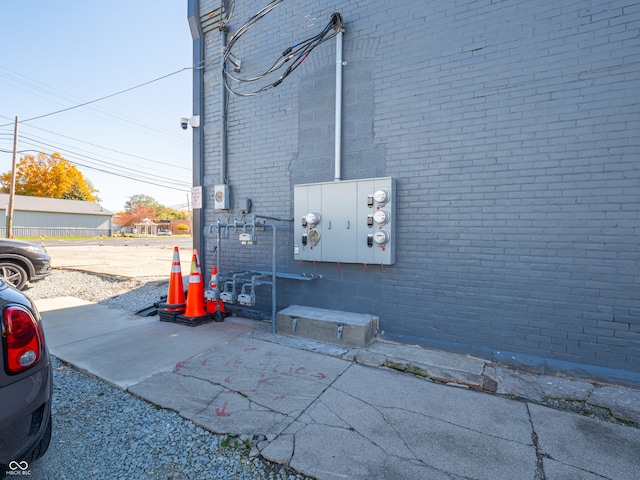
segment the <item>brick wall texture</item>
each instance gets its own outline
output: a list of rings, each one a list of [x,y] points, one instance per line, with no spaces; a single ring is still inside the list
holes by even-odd
[[[396,264],[384,266],[294,261],[292,222],[277,222],[277,271],[323,275],[313,282],[279,280],[277,309],[295,304],[379,315],[384,337],[544,369],[583,370],[600,376],[640,380],[640,2],[559,0],[359,1],[344,2],[287,0],[254,25],[233,47],[247,77],[267,69],[286,47],[320,32],[334,11],[340,12],[345,20],[342,180],[388,176],[396,178]],[[220,33],[215,29],[206,33],[205,108],[205,230],[217,221],[249,220],[236,212],[238,198],[251,198],[253,213],[293,218],[293,184],[333,181],[334,143],[335,39],[320,45],[282,84],[251,97],[229,96],[227,112],[228,143],[227,180],[231,191],[231,210],[213,210],[213,185],[221,182]],[[268,227],[253,247],[241,247],[233,232],[221,241],[222,271],[270,270],[272,233]],[[228,32],[230,36],[263,5],[237,1]],[[216,236],[206,232],[206,261],[212,266]],[[257,307],[270,314],[270,288],[264,286]],[[247,93],[270,82],[231,85]],[[202,1],[201,15],[218,7],[220,2]]]

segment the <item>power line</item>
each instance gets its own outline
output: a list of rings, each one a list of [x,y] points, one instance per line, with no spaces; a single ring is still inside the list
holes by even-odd
[[[65,138],[88,145],[108,151],[129,157],[149,162],[155,165],[163,165],[172,167],[176,168],[178,166],[166,162],[162,162],[157,160],[144,157],[114,149],[78,139],[54,132],[43,128],[37,127],[31,125],[27,125],[28,128],[33,128]],[[32,140],[43,141],[43,143],[46,139],[35,137]],[[61,143],[58,145],[64,146],[68,146]],[[84,150],[89,153],[94,153],[89,151],[88,151]],[[21,138],[25,138],[23,134]],[[53,149],[55,150],[58,148],[54,147]]]
[[[124,169],[125,171],[138,173],[144,176],[148,176],[148,171],[143,171],[133,168],[129,165],[124,166],[120,165],[96,158],[90,156],[85,154],[72,151],[68,149],[62,149],[48,143],[22,135],[21,137],[21,142],[34,146],[43,145],[59,152],[65,152],[65,154],[84,158],[88,160],[100,163],[111,167],[115,167],[119,169]],[[156,174],[153,178],[158,178],[163,179],[171,183],[182,184],[187,184],[172,177],[164,177]]]
[[[142,181],[148,184],[183,192],[190,192],[190,186],[185,185],[184,187],[176,186],[172,186],[154,181],[156,180],[143,179],[122,173],[115,173],[111,170],[107,170],[84,164],[80,162],[64,159],[75,165],[119,177],[137,181]],[[28,150],[21,150],[17,152],[22,154],[27,152],[42,153],[40,150]],[[6,150],[0,149],[0,151],[8,153]]]
[[[41,115],[22,120],[19,120],[21,124],[38,119],[43,118],[67,111],[75,109],[113,97],[153,83],[193,68],[194,67],[184,67],[184,68],[143,83],[120,91],[115,93],[111,94],[77,105]],[[3,124],[5,125],[0,125],[1,128],[12,124]]]

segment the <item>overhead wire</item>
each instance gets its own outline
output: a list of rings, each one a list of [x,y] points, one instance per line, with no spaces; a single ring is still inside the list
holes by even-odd
[[[72,164],[76,165],[96,171],[113,175],[122,178],[124,178],[136,181],[143,181],[146,183],[161,187],[186,192],[190,192],[190,186],[181,187],[177,185],[173,186],[164,183],[160,183],[155,180],[156,177],[150,177],[147,179],[142,180],[138,177],[126,174],[127,173],[114,173],[113,170],[109,170],[85,164],[80,161],[74,160],[64,157],[68,161]],[[22,154],[29,152],[38,153],[44,153],[40,150],[24,149],[16,152]],[[9,151],[0,149],[1,152],[10,153]],[[44,155],[51,157],[48,153]]]
[[[175,176],[169,177],[158,176],[157,174],[150,176],[145,172],[131,168],[130,164],[123,166],[64,148],[60,148],[60,144],[54,145],[41,138],[30,138],[23,133],[20,140],[28,145],[39,147],[45,146],[57,151],[65,154],[66,160],[83,167],[115,176],[143,182],[163,187],[188,192],[191,183],[178,181]],[[42,115],[19,120],[21,125],[27,122],[89,105],[136,89],[164,79],[186,70],[192,69],[194,67],[186,67],[154,79],[102,97]],[[25,124],[26,127],[39,129],[43,131],[109,151],[159,164],[175,167],[174,165],[123,152],[60,134],[33,125]],[[34,80],[29,80],[26,84],[39,91],[43,90],[34,86],[34,82],[42,85],[52,92],[56,90]],[[15,81],[15,75],[21,75],[6,68],[13,76],[2,75]],[[102,163],[109,166],[101,168],[91,163],[87,164],[86,161]],[[0,132],[1,135],[6,137],[13,136],[10,132]],[[0,128],[12,126],[14,122],[0,125]],[[77,157],[84,157],[84,163],[77,161]],[[10,120],[10,118],[0,114],[0,117]],[[13,153],[10,151],[0,149],[4,153]],[[132,171],[142,176],[131,175]],[[164,183],[157,182],[161,179]],[[23,150],[19,153],[27,152]]]
[[[172,167],[176,167],[176,165],[137,155],[125,152],[115,149],[108,147],[103,146],[90,142],[72,137],[56,132],[46,129],[32,125],[25,126],[28,128],[40,130],[57,136],[88,145],[108,151],[129,157],[150,162],[156,165],[164,165]],[[7,135],[13,136],[13,132],[4,134],[0,131],[0,135]]]
[[[237,30],[229,39],[222,59],[223,81],[225,88],[231,93],[237,96],[246,97],[254,96],[277,86],[306,59],[313,49],[337,35],[343,28],[342,16],[338,13],[332,14],[329,22],[322,31],[315,35],[299,42],[284,50],[280,56],[263,73],[249,77],[242,77],[232,74],[229,70],[229,64],[233,65],[236,72],[240,70],[241,66],[232,50],[236,42],[252,27],[262,18],[280,4],[283,0],[273,0],[254,15]],[[240,84],[254,82],[261,80],[282,68],[290,61],[288,68],[274,81],[265,85],[260,88],[250,92],[241,92],[231,87],[229,80]]]
[[[190,188],[190,180],[183,180],[171,173],[161,174],[154,168],[153,172],[132,168],[130,163],[124,164],[118,164],[112,159],[96,158],[96,153],[85,150],[79,152],[77,148],[67,146],[58,142],[53,144],[50,140],[35,136],[27,135],[23,133],[20,138],[21,143],[39,150],[28,150],[22,149],[16,153],[23,154],[30,152],[42,153],[49,156],[46,151],[60,153],[64,159],[75,165],[121,178],[125,178],[171,189],[188,192]],[[161,164],[171,167],[177,166],[132,155],[136,157],[157,164]],[[12,150],[0,149],[1,153],[12,153]],[[98,147],[117,152],[116,150],[98,146]],[[93,144],[73,139],[84,143]]]
[[[192,67],[184,67],[181,69],[170,73],[154,79],[117,92],[97,98],[93,100],[84,102],[80,104],[69,107],[45,114],[25,119],[20,120],[21,124],[50,116],[85,106],[119,95],[164,79],[182,72],[194,68]],[[1,128],[11,124],[3,124],[5,125],[0,125]]]
[[[60,148],[60,145],[53,145],[41,140],[32,138],[28,136],[22,135],[21,138],[21,143],[37,147],[42,146],[49,147],[50,150],[61,154],[65,154],[65,159],[71,161],[69,154],[73,157],[82,157],[88,160],[126,171],[137,173],[146,178],[150,175],[149,171],[140,170],[132,167],[130,164],[126,165],[121,165],[102,159],[96,158],[87,154],[74,151],[67,148]],[[160,175],[155,171],[152,178],[156,178],[163,179],[167,182],[172,184],[183,185],[187,184],[187,181],[180,181],[175,176],[167,177]]]
[[[29,77],[2,66],[0,66],[0,82],[33,95],[61,105],[68,105],[72,103],[84,102],[84,100]],[[169,136],[171,139],[183,141],[185,140],[184,136],[177,135],[173,132],[150,125],[133,118],[123,115],[116,111],[102,107],[92,106],[85,109],[97,113],[97,117],[112,123],[118,123],[119,120],[126,124],[127,128],[146,132],[167,140]],[[3,77],[11,82],[2,82],[1,77]],[[90,114],[87,111],[82,113]],[[0,117],[7,118],[1,115]]]

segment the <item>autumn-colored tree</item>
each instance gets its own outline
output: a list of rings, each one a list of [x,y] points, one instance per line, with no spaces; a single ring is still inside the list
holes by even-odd
[[[141,205],[133,205],[128,211],[120,212],[114,219],[114,223],[126,227],[133,227],[137,223],[141,223],[147,220],[154,222],[158,220],[152,207]]]
[[[158,220],[184,219],[188,218],[187,212],[175,210],[164,206],[159,203],[153,198],[147,195],[141,194],[131,195],[126,203],[125,201],[125,211],[130,212],[137,206],[138,207],[142,206],[151,208],[155,214],[148,218],[154,218]]]
[[[82,174],[78,169],[58,153],[50,155],[39,153],[37,159],[30,155],[26,155],[21,158],[16,167],[15,193],[19,195],[63,199],[91,201],[98,201],[97,190]],[[1,193],[10,193],[11,171],[0,175]]]

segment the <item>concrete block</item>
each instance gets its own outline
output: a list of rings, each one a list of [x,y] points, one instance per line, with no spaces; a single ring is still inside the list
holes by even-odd
[[[371,315],[317,308],[304,306],[292,305],[277,313],[276,327],[278,333],[288,335],[297,336],[332,343],[357,347],[365,347],[374,339],[378,329],[379,318]]]

